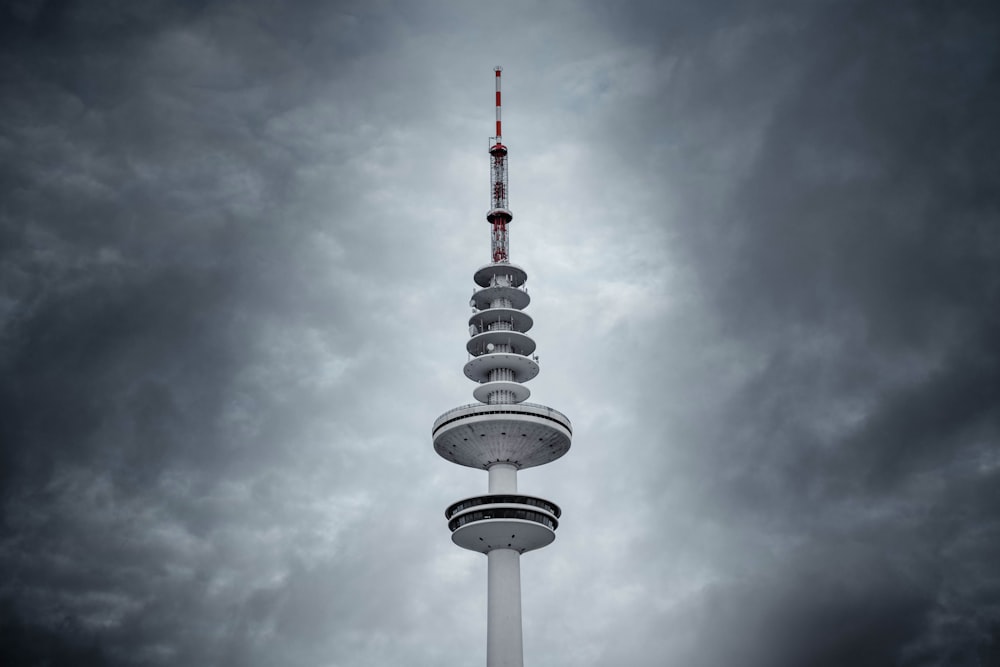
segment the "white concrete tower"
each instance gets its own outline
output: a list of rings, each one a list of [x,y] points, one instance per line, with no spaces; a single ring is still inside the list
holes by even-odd
[[[496,136],[490,139],[492,205],[486,217],[491,226],[491,262],[475,271],[468,344],[469,359],[464,368],[465,375],[478,384],[472,395],[478,402],[448,411],[435,420],[432,431],[436,453],[453,463],[488,471],[488,493],[454,502],[445,512],[453,542],[461,547],[488,555],[487,667],[523,667],[520,579],[520,555],[552,543],[561,512],[555,502],[517,493],[517,470],[548,463],[564,455],[570,447],[572,431],[568,417],[549,407],[524,402],[531,393],[523,384],[539,373],[534,341],[525,334],[534,322],[523,310],[531,300],[524,286],[528,276],[523,268],[509,262],[507,226],[513,218],[507,202],[507,149],[502,142],[500,111],[500,67],[496,67]]]

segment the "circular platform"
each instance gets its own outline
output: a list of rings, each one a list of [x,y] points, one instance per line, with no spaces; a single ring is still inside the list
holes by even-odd
[[[475,326],[481,332],[485,331],[487,326],[500,322],[506,322],[511,323],[513,330],[524,333],[531,329],[533,322],[532,318],[527,314],[518,309],[510,308],[488,308],[472,315],[469,319],[469,326]]]
[[[509,209],[503,208],[494,208],[487,212],[486,218],[491,224],[498,218],[502,220],[508,225],[513,220],[513,214]]]
[[[467,351],[474,356],[488,355],[499,345],[507,345],[512,353],[525,356],[531,355],[536,350],[536,345],[533,339],[526,335],[517,331],[509,330],[487,331],[471,337],[467,343]]]
[[[570,422],[564,414],[545,406],[527,403],[492,405],[473,404],[454,409],[442,415],[436,420],[432,430],[435,451],[444,458],[457,464],[486,470],[493,463],[510,463],[521,469],[546,464],[563,456],[571,446],[572,430]]]
[[[500,368],[509,369],[514,372],[514,379],[518,382],[526,382],[537,376],[539,372],[538,364],[529,357],[513,353],[490,353],[470,359],[464,367],[464,372],[467,377],[479,383],[486,383],[489,379],[489,371]]]
[[[492,382],[487,382],[477,386],[473,393],[474,398],[483,403],[487,403],[489,394],[496,391],[506,390],[512,392],[514,399],[514,403],[520,403],[526,400],[530,397],[530,390],[523,385],[515,382],[503,381],[496,381]]]
[[[453,530],[452,541],[460,547],[486,554],[494,549],[507,548],[523,553],[544,547],[552,543],[556,533],[542,522],[531,519],[507,518],[478,519],[472,520],[469,514],[470,521]],[[532,513],[522,510],[496,510],[493,514],[531,516]],[[545,516],[537,512],[539,519]]]
[[[522,289],[513,287],[497,286],[495,287],[487,287],[474,293],[471,300],[471,305],[479,310],[488,309],[493,302],[498,299],[505,298],[509,300],[512,308],[521,310],[528,306],[530,302],[530,297],[528,293]]]
[[[527,279],[527,274],[524,269],[514,264],[502,262],[484,265],[474,273],[474,282],[481,287],[489,287],[494,285],[494,277],[500,277],[497,284],[503,285],[505,278],[509,284],[506,286],[519,287],[525,283]]]

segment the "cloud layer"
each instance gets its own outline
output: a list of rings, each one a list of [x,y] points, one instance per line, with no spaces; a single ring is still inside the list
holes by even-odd
[[[1000,15],[989,3],[719,2],[703,3],[516,3],[499,19],[490,7],[425,3],[5,3],[0,30],[0,661],[5,664],[442,665],[480,660],[485,650],[485,559],[450,544],[442,511],[451,501],[485,490],[485,475],[447,464],[433,453],[428,428],[438,413],[472,399],[460,370],[470,274],[488,258],[486,136],[490,133],[493,64],[505,66],[505,130],[511,150],[512,256],[528,270],[542,369],[532,395],[574,419],[575,444],[565,459],[521,475],[521,487],[565,508],[556,543],[522,562],[526,661],[550,665],[977,665],[1000,657],[1000,315],[1000,131]]]

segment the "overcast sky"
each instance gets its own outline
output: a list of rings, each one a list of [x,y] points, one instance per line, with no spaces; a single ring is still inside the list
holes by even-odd
[[[434,454],[429,429],[439,413],[473,400],[462,371],[473,270],[489,260],[487,139],[493,130],[493,66],[504,65],[504,140],[510,148],[511,258],[527,269],[541,368],[532,396],[574,420],[574,445],[564,459],[520,474],[520,490],[559,502],[565,512],[554,545],[522,557],[525,663],[544,667],[997,665],[1000,655],[1000,16],[996,2],[672,0],[661,2],[21,1],[2,3],[0,47],[0,664],[437,667],[484,664],[486,624],[486,558],[452,545],[442,510],[453,501],[486,491],[486,474],[450,464]]]

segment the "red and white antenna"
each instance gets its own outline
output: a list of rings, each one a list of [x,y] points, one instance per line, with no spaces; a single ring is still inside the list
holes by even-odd
[[[502,69],[499,65],[495,67],[496,95],[496,138],[498,144],[502,136],[501,121],[501,75]]]
[[[495,66],[496,94],[496,136],[491,138],[491,145],[489,151],[491,158],[491,208],[487,215],[487,219],[492,227],[491,242],[492,262],[497,263],[509,261],[509,254],[507,226],[511,221],[513,216],[508,207],[508,182],[507,149],[502,142],[501,115],[501,66]]]

